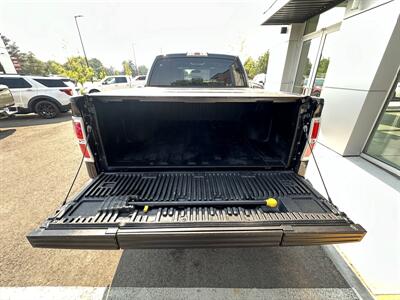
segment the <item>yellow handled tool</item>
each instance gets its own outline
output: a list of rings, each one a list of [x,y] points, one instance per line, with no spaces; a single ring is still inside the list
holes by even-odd
[[[235,200],[229,201],[225,200],[211,201],[160,201],[162,202],[156,201],[151,202],[145,201],[133,201],[132,204],[139,207],[143,207],[143,212],[146,213],[152,208],[159,207],[167,207],[198,206],[198,207],[205,206],[222,206],[226,207],[231,206],[260,206],[264,205],[270,208],[274,208],[278,207],[279,201],[276,199],[271,197],[264,200]]]
[[[269,198],[265,200],[265,205],[271,208],[274,208],[278,206],[278,201],[274,198]]]

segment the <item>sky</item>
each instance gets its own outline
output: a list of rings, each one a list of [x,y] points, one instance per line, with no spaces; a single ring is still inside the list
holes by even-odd
[[[45,0],[0,0],[0,32],[17,43],[22,52],[32,51],[39,59],[65,62],[67,57],[74,55],[83,55],[73,15],[84,15],[78,20],[88,58],[96,57],[102,61],[104,65],[120,69],[122,60],[133,59],[133,47],[138,65],[150,66],[155,56],[161,54],[198,51],[239,55],[243,61],[248,55],[256,58],[279,41],[280,26],[260,26],[263,20],[263,13],[268,7],[270,0],[159,0],[116,0],[96,0]]]

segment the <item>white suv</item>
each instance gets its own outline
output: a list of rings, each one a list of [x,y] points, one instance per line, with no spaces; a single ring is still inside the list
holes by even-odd
[[[0,84],[8,86],[13,95],[15,102],[15,106],[8,109],[11,111],[15,110],[19,113],[29,113],[34,112],[45,118],[54,118],[61,112],[67,112],[70,108],[70,97],[78,95],[77,90],[65,82],[63,78],[35,76],[9,75],[4,75],[0,74]]]

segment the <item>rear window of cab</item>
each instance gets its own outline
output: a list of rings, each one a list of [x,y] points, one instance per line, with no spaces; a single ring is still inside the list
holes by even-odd
[[[149,80],[149,86],[172,87],[245,87],[246,84],[243,71],[238,63],[235,59],[207,57],[166,57],[158,58],[153,67]]]

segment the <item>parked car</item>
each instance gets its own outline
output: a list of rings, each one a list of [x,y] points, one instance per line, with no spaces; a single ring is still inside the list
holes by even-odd
[[[132,83],[134,88],[135,87],[143,87],[145,85],[146,81],[146,75],[139,75],[134,77]]]
[[[64,83],[61,79],[49,77],[35,76],[9,75],[0,75],[0,84],[8,86],[12,93],[16,104],[8,110],[18,113],[37,113],[43,118],[54,118],[61,112],[67,112],[70,108],[70,97],[78,95],[75,89]]]
[[[9,111],[9,107],[13,106],[15,104],[14,99],[11,92],[8,88],[8,87],[4,85],[0,85],[0,119],[3,118],[7,117],[13,114],[13,113]]]
[[[255,75],[253,79],[254,82],[259,84],[263,86],[264,86],[265,82],[266,74],[264,73],[260,73],[256,75]]]
[[[92,180],[79,194],[56,210],[41,226],[27,236],[33,247],[95,249],[141,248],[290,246],[327,244],[360,241],[367,232],[359,225],[354,223],[329,200],[320,195],[298,172],[305,146],[315,143],[319,127],[319,119],[323,105],[322,99],[291,94],[269,93],[265,90],[249,88],[244,69],[238,57],[214,54],[170,54],[156,57],[144,88],[99,93],[72,98],[73,122],[77,139]]]
[[[325,78],[316,78],[314,82],[313,86],[311,90],[311,96],[319,97],[321,93],[323,85],[324,85]],[[308,83],[308,78],[306,78],[303,83],[303,94],[306,94],[306,91]]]
[[[263,85],[252,80],[249,80],[249,86],[252,88],[256,88],[263,89],[264,87]]]
[[[114,76],[108,76],[98,82],[88,83],[87,82],[84,86],[84,92],[87,93],[95,93],[103,91],[107,91],[119,89],[129,88],[133,87],[133,79],[131,76],[121,75],[116,75]]]

